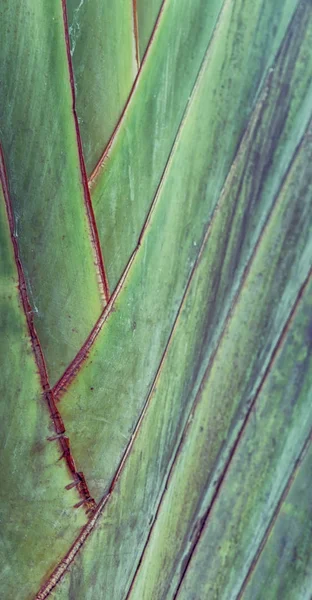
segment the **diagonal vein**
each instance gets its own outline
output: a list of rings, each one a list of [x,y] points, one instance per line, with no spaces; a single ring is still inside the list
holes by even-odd
[[[261,231],[251,256],[246,266],[238,289],[235,295],[229,310],[215,348],[201,381],[198,386],[198,391],[193,404],[190,410],[187,422],[181,434],[177,449],[172,462],[163,492],[158,505],[157,510],[141,555],[140,560],[130,587],[127,598],[132,588],[155,524],[170,480],[172,476],[175,464],[183,446],[188,430],[196,409],[201,388],[211,369],[218,351],[219,347],[227,329],[228,324],[232,317],[234,308],[239,298],[245,282],[252,265],[257,254],[266,229],[269,223],[275,204],[273,204]],[[300,290],[296,300],[290,312],[281,334],[272,352],[268,365],[250,406],[246,414],[241,428],[233,444],[229,459],[226,464],[205,518],[198,536],[195,541],[188,561],[183,572],[183,578],[188,566],[189,562],[198,542],[208,516],[215,501],[225,476],[246,426],[258,396],[262,388],[277,353],[284,339],[295,314],[299,302],[308,284],[311,275],[310,271]],[[276,196],[278,198],[288,174],[302,144],[304,138],[304,134],[295,151]],[[231,176],[235,168],[236,159],[228,177],[229,184],[231,181]],[[202,253],[203,249],[202,247],[199,252]]]
[[[36,600],[43,600],[48,597],[52,590],[62,578],[89,536],[94,528],[113,492],[117,482],[121,475],[141,426],[151,400],[152,394],[161,372],[162,367],[166,358],[172,337],[177,326],[181,312],[187,296],[188,290],[195,274],[206,243],[211,231],[219,206],[217,205],[207,229],[190,276],[158,369],[150,391],[130,440],[125,450],[111,483],[109,490],[99,503],[94,514],[88,523],[82,530],[76,541],[62,561],[57,566],[50,577],[43,586],[37,595]],[[245,280],[259,248],[265,230],[268,224],[273,210],[273,206],[264,224],[255,247],[243,274],[241,282],[228,313],[216,347],[203,377],[204,379],[214,360],[218,347],[223,336]],[[139,245],[133,253],[120,281],[90,338],[84,352],[88,352],[92,344],[112,309],[115,301],[123,286],[139,247]],[[167,485],[172,473],[178,453],[185,437],[188,426],[189,419],[180,437],[177,450],[172,462],[163,494],[160,499],[154,521],[150,529],[148,537],[140,558],[140,565],[146,548],[164,496]],[[279,339],[271,355],[270,364],[274,359],[280,345],[288,329],[299,301],[307,284],[307,279],[301,289],[295,303],[290,312],[289,316]],[[63,389],[77,372],[85,356],[77,357],[77,361],[72,367],[72,372],[55,386],[55,395],[59,395]],[[231,182],[231,178],[235,172],[241,149],[244,142],[244,137],[235,156],[232,167],[220,195],[219,202],[221,202]],[[246,136],[248,129],[252,128],[254,122],[261,113],[262,106],[266,99],[267,87],[259,100],[247,127]],[[277,199],[304,138],[304,133],[295,151],[293,157],[285,173],[279,189],[276,194]],[[236,449],[242,432],[240,431],[234,445]],[[191,416],[196,408],[196,398],[190,412]],[[252,409],[253,403],[244,420],[243,427]],[[264,374],[261,387],[269,367]]]
[[[85,205],[89,226],[91,241],[95,257],[95,261],[97,268],[100,285],[105,303],[109,301],[110,294],[107,276],[97,228],[89,189],[87,176],[83,154],[82,144],[76,107],[75,90],[73,69],[71,55],[66,4],[66,0],[62,0],[62,9],[66,50],[69,74],[70,85],[72,94],[72,111],[74,120],[80,169],[83,191]]]
[[[14,218],[3,152],[0,144],[0,181],[3,192],[14,255],[18,278],[18,288],[21,302],[25,316],[32,348],[40,379],[44,399],[47,405],[54,428],[55,434],[47,441],[58,441],[62,457],[65,461],[74,483],[69,485],[70,488],[75,486],[81,498],[81,503],[75,506],[86,505],[87,511],[94,510],[95,505],[95,501],[91,498],[85,478],[82,472],[77,472],[75,462],[71,451],[70,444],[60,412],[56,406],[55,397],[51,389],[43,352],[37,332],[34,324],[33,313],[29,300],[27,290],[27,286],[22,264],[20,259],[18,243],[14,230]]]
[[[138,23],[137,4],[137,0],[132,0],[133,25],[133,31],[135,50],[135,56],[138,72],[140,68],[140,64],[139,43],[139,38]]]
[[[154,41],[154,39],[160,24],[162,15],[166,4],[169,0],[163,0],[159,13],[157,18],[145,53],[140,65],[138,61],[139,68],[135,79],[126,103],[118,121],[108,142],[98,162],[89,178],[89,186],[92,188],[98,174],[102,167],[112,145],[118,133],[121,128],[126,114],[137,87],[148,56]],[[132,0],[133,4],[133,10],[136,14],[136,0]],[[134,16],[134,28],[136,27],[137,17]],[[138,51],[138,39],[136,41],[136,54]],[[138,27],[135,35],[138,37]]]
[[[291,473],[286,484],[278,502],[258,548],[258,549],[253,559],[249,569],[238,594],[236,600],[241,600],[245,590],[254,571],[260,559],[269,537],[272,530],[280,513],[280,511],[285,500],[290,491],[300,467],[306,455],[312,440],[312,431],[310,431],[298,456],[295,462]]]
[[[175,600],[178,596],[181,585],[189,566],[197,546],[206,527],[212,510],[221,492],[226,476],[238,447],[241,441],[250,419],[254,408],[260,393],[273,366],[277,356],[283,344],[289,329],[296,315],[302,296],[310,281],[312,274],[312,270],[310,270],[308,275],[302,285],[279,338],[273,350],[269,361],[261,380],[246,414],[241,427],[230,451],[229,457],[222,472],[222,474],[217,485],[213,496],[204,516],[198,533],[195,539],[182,572],[180,580],[173,598]],[[176,458],[181,450],[179,447],[176,454]],[[297,460],[294,467],[295,469],[297,465]],[[168,481],[171,476],[169,473]],[[156,521],[157,515],[154,520]]]
[[[181,136],[189,114],[208,60],[211,46],[218,32],[218,25],[222,18],[223,13],[231,3],[231,0],[225,0],[219,15],[213,32],[194,83],[188,102],[186,106],[177,132],[170,151],[156,191],[141,231],[139,235],[137,244],[133,251],[121,277],[105,308],[93,328],[85,342],[73,360],[66,369],[61,377],[54,386],[54,390],[55,396],[59,398],[78,373],[82,365],[86,359],[92,347],[104,324],[111,313],[118,297],[124,286],[127,277],[145,236],[153,213],[155,209],[167,176],[174,158],[176,149]],[[164,5],[166,0],[164,2],[159,13],[158,19],[160,19]],[[157,21],[155,27],[157,26]]]

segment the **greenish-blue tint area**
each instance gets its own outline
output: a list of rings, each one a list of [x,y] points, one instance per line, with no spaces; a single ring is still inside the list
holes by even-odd
[[[312,390],[312,340],[310,335],[312,324],[312,279],[298,305],[292,322],[262,387],[216,499],[206,518],[206,522],[177,596],[178,600],[191,600],[214,597],[236,599],[254,558],[278,507],[279,500],[288,481],[292,476],[312,428],[311,394]],[[304,598],[304,595],[291,595],[294,591],[291,578],[283,578],[275,561],[276,567],[271,577],[269,589],[283,588],[285,593],[275,596],[263,595],[259,598]],[[285,520],[284,539],[291,547],[294,542],[293,533]],[[308,521],[310,513],[307,501],[302,504]],[[204,513],[199,509],[196,522],[200,523]],[[305,561],[309,560],[305,553]]]
[[[57,442],[50,442],[46,439],[54,433],[48,409],[45,403],[18,288],[18,280],[3,194],[0,187],[0,238],[1,250],[0,273],[0,359],[1,367],[0,390],[0,420],[1,424],[0,461],[1,482],[0,491],[0,593],[2,600],[31,600],[43,581],[68,550],[86,519],[83,509],[73,509],[79,498],[75,489],[69,491],[64,488],[71,483],[64,461],[59,461],[60,455]]]
[[[284,500],[272,529],[270,532],[245,591],[242,596],[242,600],[263,600],[263,590],[265,590],[265,600],[275,600],[279,598],[286,600],[300,599],[305,600],[310,598],[312,587],[312,511],[311,492],[312,470],[312,448],[310,443],[307,453],[299,467],[294,480],[287,495]]]
[[[136,62],[132,5],[131,0],[67,0],[68,19],[71,47],[71,52],[75,77],[76,105],[87,171],[90,175],[99,159],[119,119],[131,89],[137,70]]]
[[[141,60],[143,57],[147,47],[160,10],[164,0],[136,0],[138,30],[139,48]]]
[[[56,381],[79,349],[100,313],[103,304],[84,200],[84,194],[72,107],[72,94],[70,85],[61,1],[50,2],[3,0],[0,7],[1,60],[0,65],[0,109],[1,113],[0,140],[4,150],[15,220],[15,231],[18,241],[36,326],[45,356],[51,383]]]

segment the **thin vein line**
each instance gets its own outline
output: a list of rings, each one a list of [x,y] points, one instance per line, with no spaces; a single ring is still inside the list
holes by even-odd
[[[127,112],[128,108],[139,82],[140,77],[150,51],[162,17],[167,0],[163,0],[163,1],[158,14],[146,51],[142,60],[132,87],[123,110],[118,121],[106,146],[98,162],[89,178],[89,186],[92,188],[103,165],[108,155],[116,136],[122,125]]]
[[[281,334],[271,354],[268,364],[243,421],[242,425],[240,429],[233,445],[229,453],[229,457],[225,465],[210,503],[203,518],[200,528],[190,551],[182,572],[181,577],[172,600],[175,600],[178,596],[180,588],[198,544],[204,531],[207,526],[211,512],[220,494],[222,488],[226,479],[227,474],[239,445],[240,445],[244,433],[247,427],[258,398],[276,359],[276,358],[282,347],[290,327],[295,317],[303,295],[311,279],[312,270],[310,270],[298,293],[297,297],[284,326]],[[166,489],[168,484],[169,478],[167,479]]]
[[[133,26],[134,43],[135,47],[135,56],[138,72],[140,68],[140,62],[139,41],[138,23],[137,4],[137,0],[132,0],[132,4]]]
[[[236,600],[241,600],[251,577],[260,559],[269,537],[278,517],[282,506],[291,489],[300,467],[308,451],[312,438],[312,430],[310,432],[301,450],[301,451],[294,464],[293,469],[290,475],[272,516],[262,539],[244,580]]]
[[[181,121],[169,153],[167,161],[162,174],[152,202],[138,238],[137,244],[131,255],[126,267],[110,299],[88,337],[76,356],[56,383],[53,389],[56,397],[60,398],[68,386],[76,376],[92,347],[104,324],[111,313],[118,296],[122,289],[128,274],[142,243],[162,189],[165,179],[175,155],[175,149],[180,138],[191,108],[193,100],[196,95],[199,86],[206,67],[207,60],[209,59],[210,49],[217,33],[220,20],[223,13],[230,4],[232,0],[225,0],[222,8],[219,14],[214,30],[207,47],[196,77],[190,96],[182,116]]]
[[[44,397],[54,428],[55,434],[47,440],[58,442],[61,452],[61,458],[64,458],[66,464],[73,481],[67,488],[77,487],[76,488],[82,500],[75,506],[77,507],[84,504],[87,512],[94,510],[96,505],[94,500],[90,495],[88,487],[84,476],[82,472],[77,472],[75,462],[71,451],[69,439],[65,434],[66,432],[62,418],[55,402],[55,398],[50,386],[44,355],[34,323],[33,311],[28,297],[26,281],[19,253],[19,249],[14,229],[14,215],[11,201],[3,151],[0,144],[0,180],[3,192],[14,255],[18,278],[18,287],[20,298],[27,324],[28,331]]]
[[[187,288],[182,299],[181,305],[162,358],[154,381],[148,397],[135,429],[126,448],[113,478],[108,492],[100,502],[91,520],[83,529],[75,542],[65,557],[57,566],[48,580],[41,589],[35,600],[44,600],[63,577],[67,569],[74,559],[95,526],[120,477],[133,445],[134,441],[137,436],[143,420],[148,408],[153,391],[159,377],[160,372],[167,353],[170,341],[177,325],[178,319],[187,295]],[[220,200],[226,193],[231,183],[231,178],[235,173],[236,165],[240,155],[245,140],[244,136],[233,163],[232,167],[220,196]],[[209,224],[198,254],[195,264],[189,279],[188,288],[195,273],[196,266],[200,260],[213,223],[213,217]],[[267,90],[265,87],[263,96],[254,112],[247,129],[246,136],[248,135],[248,130],[252,130],[253,124],[261,113],[262,107],[267,95]],[[178,452],[187,430],[187,425],[181,436],[177,452]],[[176,453],[168,475],[167,482],[169,481],[177,454]],[[140,564],[151,534],[151,527],[148,538],[140,559]],[[239,291],[238,290],[229,313],[231,316]],[[117,287],[111,299],[112,304],[119,291]],[[121,288],[128,272],[125,272],[119,285]],[[128,266],[128,271],[136,255],[134,252]],[[165,492],[163,492],[156,514],[158,514],[163,498]],[[259,237],[261,239],[270,215],[267,220]],[[225,330],[228,319],[227,318],[221,336],[223,335]],[[108,314],[112,307],[108,306],[105,312]],[[296,156],[300,145],[295,150],[294,156]],[[214,215],[217,214],[218,206],[215,207]],[[249,261],[253,260],[254,255],[252,255]],[[212,357],[212,361],[217,351],[216,350]],[[203,378],[204,379],[208,369],[207,369]],[[260,244],[258,239],[257,247]],[[194,409],[194,404],[190,412]],[[286,177],[285,174],[283,183]],[[103,316],[104,319],[108,317]]]
[[[241,293],[242,289],[260,246],[266,229],[270,221],[271,216],[276,205],[276,200],[272,206],[268,214],[254,249],[246,266],[238,289],[234,297],[226,318],[215,349],[210,359],[207,367],[200,383],[198,387],[198,391],[190,411],[188,419],[181,435],[179,444],[174,457],[158,507],[154,520],[150,529],[148,537],[141,556],[139,564],[133,579],[128,593],[127,598],[133,586],[135,577],[143,558],[145,552],[162,503],[178,457],[184,442],[189,427],[193,419],[197,406],[201,390],[204,382],[210,372],[222,340],[227,330],[229,322],[232,318],[233,312]],[[296,148],[293,156],[284,175],[282,182],[276,195],[276,199],[279,197],[291,168],[304,141],[306,130],[307,132],[308,126],[299,143]],[[310,271],[300,290],[295,304],[291,310],[289,316],[283,329],[282,336],[289,326],[289,322],[297,305],[297,303],[300,299],[311,275]],[[231,183],[231,178],[235,172],[235,166],[241,152],[239,151],[234,162],[223,191],[224,194],[227,188]],[[254,400],[247,413],[243,423],[243,427],[253,407],[255,400]],[[266,99],[267,92],[265,90],[263,95],[262,104]],[[261,114],[261,106],[259,106],[258,113]],[[272,356],[275,357],[276,346]],[[239,442],[237,437],[234,445]],[[242,433],[240,429],[238,436]]]
[[[76,109],[75,91],[73,67],[70,50],[70,44],[66,4],[66,0],[61,0],[62,4],[62,10],[67,59],[69,74],[69,78],[72,96],[72,111],[74,120],[79,161],[84,200],[89,226],[92,247],[95,255],[95,260],[101,292],[106,304],[109,300],[110,296],[108,280],[105,268],[103,255],[100,244],[98,232],[93,209],[88,182],[83,153],[79,124]]]
[[[82,530],[76,541],[62,561],[57,566],[48,580],[42,587],[35,600],[44,600],[61,579],[95,526],[105,506],[109,499],[120,476],[130,452],[136,434],[135,430],[125,451],[113,478],[108,492],[99,503],[92,517],[89,522]],[[149,218],[148,216],[139,239],[138,245],[133,252],[121,278],[107,306],[104,310],[99,320],[85,344],[87,353],[102,327],[102,326],[111,312],[115,301],[122,287],[134,260],[142,240],[143,232]],[[60,394],[71,378],[69,375],[68,381],[61,381],[66,373],[55,386],[55,393]],[[261,110],[261,105],[266,98],[267,90],[266,88],[270,86],[270,80],[271,76],[269,73],[266,87],[264,85],[264,96],[259,102],[258,110]],[[75,369],[79,369],[79,360],[78,355],[70,366]],[[254,117],[257,105],[246,127],[246,130],[250,127]],[[293,161],[304,138],[304,134],[296,149],[294,154]],[[136,427],[140,427],[144,414],[141,415]],[[258,246],[261,240],[263,231],[262,229],[257,245]],[[185,435],[185,429],[180,440],[180,445],[183,440]],[[282,185],[289,171],[290,167],[288,167]],[[233,304],[228,316],[232,315]],[[197,260],[197,262],[202,251],[202,245]],[[165,355],[167,351],[168,343],[163,354]],[[238,293],[233,301],[235,305]],[[167,481],[169,479],[172,468],[171,467]],[[235,166],[235,156],[232,168]],[[224,190],[222,190],[219,197],[221,197]],[[184,294],[182,301],[184,301],[186,294]],[[171,332],[174,332],[175,323]],[[159,503],[161,503],[164,493],[163,494]],[[242,135],[241,143],[244,141]],[[225,327],[221,334],[223,335]],[[215,352],[212,358],[214,359]]]

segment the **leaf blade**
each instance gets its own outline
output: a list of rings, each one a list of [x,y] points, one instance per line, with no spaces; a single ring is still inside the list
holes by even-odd
[[[124,0],[84,2],[80,0],[66,0],[67,4],[72,57],[75,76],[76,94],[76,103],[87,171],[89,176],[97,163],[112,133],[128,97],[137,71],[137,65],[135,57],[135,44],[133,28],[133,18],[131,2]]]
[[[57,379],[80,347],[101,311],[103,303],[85,203],[85,190],[78,149],[72,105],[72,94],[68,69],[62,7],[61,3],[41,4],[29,0],[21,5],[15,1],[1,7],[1,32],[4,40],[1,67],[1,84],[0,101],[2,116],[1,133],[15,218],[16,233],[28,287],[28,292],[34,312],[35,322],[44,351],[52,384]]]
[[[51,571],[55,563],[60,560],[77,535],[86,518],[83,512],[73,510],[73,506],[80,498],[75,488],[67,492],[64,488],[73,481],[65,466],[65,461],[61,462],[57,442],[48,442],[47,437],[54,433],[48,409],[43,397],[43,390],[33,349],[34,341],[31,337],[23,307],[28,303],[21,300],[27,289],[22,289],[23,280],[18,274],[16,259],[12,244],[9,223],[10,217],[4,166],[0,155],[0,228],[1,250],[0,277],[0,326],[1,332],[0,351],[1,355],[0,412],[2,427],[0,462],[1,473],[0,508],[1,530],[0,558],[1,562],[1,590],[4,597],[19,599],[33,597],[45,573]]]

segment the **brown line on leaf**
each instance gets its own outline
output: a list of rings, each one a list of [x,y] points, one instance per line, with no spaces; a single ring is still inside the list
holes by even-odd
[[[215,27],[214,33],[209,42],[198,72],[188,101],[186,105],[177,131],[173,142],[163,171],[153,199],[141,230],[136,247],[133,251],[121,277],[110,299],[88,337],[79,351],[71,363],[70,363],[61,377],[56,383],[53,390],[56,397],[60,398],[68,386],[76,376],[82,365],[86,359],[94,342],[101,330],[105,322],[110,315],[120,292],[122,289],[130,269],[138,252],[147,229],[167,173],[170,165],[173,159],[175,147],[187,118],[192,101],[199,84],[201,75],[205,66],[211,44],[213,39],[220,19],[221,11]],[[224,7],[228,5],[231,0],[225,0]],[[163,3],[159,15],[161,13],[164,3]]]
[[[52,574],[42,587],[35,600],[44,600],[61,579],[92,531],[106,504],[110,497],[121,474],[142,421],[147,409],[147,405],[145,405],[136,427],[126,448],[113,478],[108,492],[99,503],[92,517],[88,523],[82,530],[76,541],[64,558],[56,567]],[[76,374],[89,351],[102,326],[111,312],[115,301],[122,288],[139,248],[140,241],[131,257],[123,274],[109,302],[82,349],[82,355],[79,353],[54,388],[55,395],[59,396]],[[271,72],[263,89],[263,95],[259,99],[243,134],[230,170],[220,195],[220,202],[231,186],[231,178],[235,173],[237,162],[245,144],[245,136],[260,116],[266,99],[271,80]],[[210,360],[202,381],[203,382],[217,351],[221,339],[224,334],[242,286],[250,269],[250,265],[259,246],[273,209],[273,206],[264,224],[253,252],[243,274],[241,285],[234,297],[216,348]],[[219,207],[216,206],[202,243],[192,272],[188,284],[190,283],[195,272],[196,266],[200,259],[207,239]],[[189,425],[187,423],[182,433],[168,476],[167,481],[156,514],[157,515],[179,451]],[[280,187],[276,195],[277,198],[303,141],[305,133],[303,134],[287,169]],[[164,353],[147,401],[148,402],[158,378],[169,344],[167,343]],[[140,565],[154,525],[155,520],[152,525],[140,559]],[[196,408],[196,398],[189,414],[190,416]],[[176,320],[171,331],[170,338],[173,334],[176,326]],[[182,297],[182,304],[185,300],[187,289]],[[145,229],[149,217],[146,218]],[[290,313],[288,320],[292,317]],[[139,239],[142,240],[142,234]],[[181,306],[178,311],[181,312]]]
[[[121,474],[145,415],[151,399],[152,394],[158,379],[173,335],[187,295],[188,288],[193,278],[211,229],[215,215],[217,214],[218,206],[216,206],[201,245],[184,294],[174,323],[155,378],[143,409],[131,438],[126,448],[113,478],[108,492],[99,504],[93,516],[88,525],[83,528],[78,538],[62,561],[57,566],[48,580],[42,588],[36,600],[42,600],[48,596],[51,591],[63,576],[93,529],[113,490]],[[110,300],[109,304],[103,312],[102,318],[102,322],[97,324],[91,339],[87,339],[88,347],[84,353],[90,348],[102,325],[108,316],[124,282],[135,257],[137,250],[136,248],[120,281]],[[231,184],[230,173],[220,195],[220,202]],[[60,393],[63,385],[66,386],[71,376],[72,375],[68,374],[68,380],[60,381],[55,393]],[[265,90],[262,102],[259,102],[258,110],[254,112],[256,115],[261,114],[263,102],[267,99]],[[241,148],[238,148],[231,171],[235,170],[235,167]],[[77,362],[72,367],[75,373],[79,367],[79,359],[77,355]]]
[[[89,178],[89,183],[90,189],[94,184],[98,174],[101,169],[110,150],[116,136],[122,124],[131,100],[137,87],[142,70],[146,62],[147,57],[152,46],[164,9],[167,0],[163,0],[147,47],[144,56],[142,60],[132,87],[125,105],[122,111],[119,119],[107,144],[97,164],[94,169]],[[136,0],[132,1],[136,3]],[[62,0],[63,2],[66,0]]]
[[[2,147],[0,146],[0,179],[4,197],[9,227],[18,277],[18,288],[21,302],[25,316],[32,347],[43,392],[43,396],[49,409],[50,416],[54,426],[55,434],[48,439],[48,441],[57,441],[60,447],[61,453],[60,459],[64,459],[79,494],[80,495],[88,513],[96,507],[94,499],[90,495],[83,473],[77,472],[73,456],[71,452],[69,438],[64,434],[66,432],[62,418],[55,402],[55,398],[52,390],[51,390],[46,366],[44,356],[34,322],[32,307],[29,301],[25,276],[19,254],[19,250],[16,236],[14,232],[14,215],[10,195],[7,175]]]
[[[305,457],[312,439],[312,432],[311,430],[302,448],[300,453],[295,462],[291,473],[273,514],[255,555],[236,599],[237,600],[241,600],[252,575],[268,540],[268,538],[272,530],[279,515],[282,505],[288,494],[294,481],[300,467]]]
[[[288,332],[290,325],[293,320],[303,294],[311,277],[311,270],[309,274],[301,288],[280,336],[272,352],[269,363],[265,371],[242,423],[242,425],[231,449],[227,460],[206,513],[202,520],[201,527],[195,539],[189,554],[188,559],[183,570],[182,575],[174,596],[173,600],[177,597],[181,584],[187,570],[192,557],[208,519],[214,504],[220,492],[233,458],[253,411],[258,397],[280,349]],[[145,553],[155,524],[162,506],[166,492],[171,480],[177,459],[181,452],[186,435],[191,423],[197,403],[196,398],[188,419],[187,423],[182,433],[179,444],[177,449],[158,505],[157,510],[139,561],[125,600],[129,599]],[[208,370],[210,370],[215,354],[215,352],[209,364],[201,383],[199,387],[198,397]]]
[[[179,443],[169,471],[164,490],[161,496],[154,520],[152,524],[137,567],[126,598],[127,600],[133,586],[137,573],[139,569],[161,506],[167,488],[170,481],[175,464],[180,453],[189,427],[192,421],[202,387],[210,371],[216,356],[218,349],[232,317],[233,311],[241,292],[243,286],[260,245],[275,205],[274,203],[265,221],[253,251],[243,273],[239,287],[234,297],[226,318],[215,349],[211,357],[198,389],[195,399],[190,411],[187,422],[180,437]],[[298,303],[307,285],[311,275],[310,271],[300,290],[295,303],[290,313],[276,347],[273,351],[268,368],[273,360],[283,337],[286,333],[289,327],[289,323],[292,319]],[[281,185],[276,195],[278,197],[301,146],[303,142],[305,133],[296,148],[293,156],[284,175]],[[239,148],[233,163],[232,167],[220,196],[224,195],[231,184],[231,176],[234,171],[235,174],[236,163],[239,158],[240,150]],[[256,395],[245,417],[242,428],[244,428],[247,420],[253,408],[260,389],[258,388]],[[261,108],[266,99],[268,89],[264,89],[262,100],[259,104],[257,114],[261,116]],[[242,432],[241,428],[231,452],[229,461],[231,461]],[[228,462],[223,473],[221,483],[218,484],[216,491],[218,490],[222,482],[229,464]],[[270,85],[271,74],[268,79],[268,85]],[[265,378],[267,373],[267,368],[263,377]],[[185,569],[186,570],[189,562],[188,560]],[[215,495],[211,502],[214,503]],[[252,126],[250,121],[249,126]]]
[[[304,292],[310,282],[312,271],[310,270],[300,290],[279,338],[274,348],[267,366],[246,414],[234,443],[230,451],[229,456],[221,475],[210,503],[208,508],[202,520],[201,526],[197,534],[182,572],[180,580],[172,600],[177,598],[181,585],[192,558],[202,534],[207,525],[213,507],[220,494],[221,489],[226,479],[227,473],[231,465],[234,456],[246,429],[260,393],[272,368],[277,356],[281,349],[290,327],[294,319]]]
[[[137,0],[132,0],[132,4],[133,24],[134,41],[135,47],[135,56],[138,72],[140,68],[140,63],[139,42],[138,22],[137,7]]]
[[[103,256],[100,244],[98,232],[92,204],[83,154],[82,144],[76,107],[75,93],[74,76],[70,50],[70,44],[66,4],[66,0],[62,0],[62,9],[64,28],[64,32],[66,48],[70,84],[72,96],[72,111],[74,120],[80,169],[81,177],[83,188],[84,201],[89,225],[91,241],[95,256],[95,260],[98,272],[99,279],[103,297],[106,303],[109,301],[110,296],[108,280],[104,264]]]

